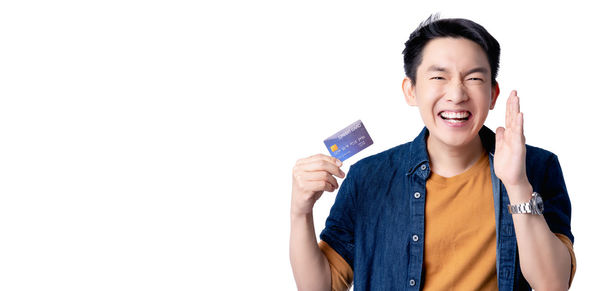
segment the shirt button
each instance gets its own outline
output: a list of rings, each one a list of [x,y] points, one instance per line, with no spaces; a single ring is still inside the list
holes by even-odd
[[[414,198],[419,199],[421,196],[422,195],[418,192],[415,192],[414,194]]]
[[[415,286],[416,284],[415,280],[413,279],[412,278],[409,282],[410,287],[411,286]]]
[[[424,171],[428,168],[427,167],[424,163],[423,165],[421,165],[420,169]]]
[[[414,242],[418,241],[419,238],[418,235],[413,235],[412,237],[413,241],[416,241]]]

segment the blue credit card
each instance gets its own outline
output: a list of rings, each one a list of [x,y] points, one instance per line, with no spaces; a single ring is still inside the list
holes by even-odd
[[[373,144],[373,142],[361,120],[358,120],[350,125],[324,140],[324,142],[331,156],[343,161],[347,159],[369,146]]]

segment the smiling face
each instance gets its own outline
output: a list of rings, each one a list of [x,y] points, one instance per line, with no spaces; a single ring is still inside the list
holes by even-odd
[[[489,111],[494,105],[499,93],[498,85],[492,86],[490,67],[486,54],[480,46],[473,41],[463,38],[442,37],[429,41],[423,50],[421,64],[417,67],[416,78],[416,86],[406,77],[403,83],[403,89],[407,103],[413,106],[418,106],[422,118],[430,134],[427,142],[453,147],[462,147],[477,142],[478,134],[486,119]]]

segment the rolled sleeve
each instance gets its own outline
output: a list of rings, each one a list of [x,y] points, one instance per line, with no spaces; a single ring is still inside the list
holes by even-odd
[[[565,236],[566,235],[555,233],[555,237],[556,235],[560,241],[566,246],[569,252],[571,259],[571,271],[569,281],[569,287],[571,286],[576,270],[576,259],[573,247],[572,241],[568,240],[570,239]]]
[[[331,273],[331,291],[344,291],[349,290],[352,284],[353,280],[353,273],[352,269],[348,263],[324,241],[319,241],[319,247],[329,262]]]

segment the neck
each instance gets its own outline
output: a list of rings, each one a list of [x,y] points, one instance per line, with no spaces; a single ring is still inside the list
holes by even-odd
[[[429,154],[431,167],[432,171],[438,175],[445,177],[450,177],[455,176],[464,172],[477,162],[484,150],[481,140],[479,137],[474,138],[470,143],[459,146],[451,146],[435,140],[428,136],[427,139],[427,149]]]

